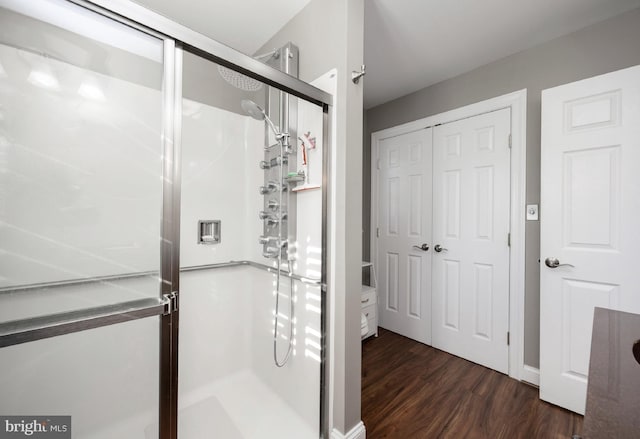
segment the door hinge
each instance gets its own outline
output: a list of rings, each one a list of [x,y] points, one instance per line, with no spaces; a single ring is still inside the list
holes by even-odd
[[[509,134],[508,139],[508,147],[511,148],[512,148],[512,134]]]
[[[507,332],[507,344],[509,347],[510,343],[510,332]]]
[[[512,234],[508,233],[507,242],[508,247],[512,246],[511,245],[511,235]]]
[[[376,237],[380,238],[378,237],[380,237],[380,232],[379,228],[376,228]]]
[[[179,306],[178,301],[178,296],[177,292],[172,292],[172,293],[164,295],[164,310],[163,315],[168,315],[174,312],[178,311]]]
[[[380,169],[380,160],[378,159],[376,163],[376,166],[379,171]]]

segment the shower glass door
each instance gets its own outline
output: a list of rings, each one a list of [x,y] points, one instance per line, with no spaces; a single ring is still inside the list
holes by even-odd
[[[325,388],[326,267],[323,243],[327,241],[326,142],[331,96],[129,2],[103,2],[113,13],[82,0],[0,0],[0,430],[0,436],[27,429],[55,429],[76,438],[202,438],[318,438],[327,431]],[[259,59],[280,69],[297,58],[290,44]],[[269,86],[194,54],[190,50],[265,79]]]
[[[317,439],[320,435],[323,300],[320,281],[322,275],[323,135],[323,109],[186,51],[183,62],[181,202],[181,244],[178,435],[180,439],[215,437],[230,439],[278,438]],[[290,59],[288,54],[275,51],[271,57]],[[211,229],[202,228],[210,222]]]
[[[15,423],[37,421],[42,428],[69,422],[76,438],[134,438],[157,437],[159,395],[159,320],[162,313],[160,266],[161,217],[163,202],[163,158],[162,127],[163,41],[67,2],[54,0],[24,1],[1,0],[0,5],[0,344],[0,421]],[[103,323],[119,310],[120,315],[107,326],[95,324],[98,315]],[[89,330],[67,334],[82,319]]]

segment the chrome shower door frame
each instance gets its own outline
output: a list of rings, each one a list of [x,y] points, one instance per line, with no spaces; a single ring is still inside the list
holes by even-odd
[[[328,284],[330,260],[329,235],[330,202],[331,124],[333,112],[333,96],[311,85],[207,37],[127,0],[68,0],[140,29],[164,36],[166,44],[175,43],[174,67],[165,66],[165,86],[173,85],[173,99],[165,96],[167,105],[173,108],[165,107],[166,123],[172,127],[165,126],[167,135],[165,141],[167,157],[173,157],[172,196],[165,192],[165,202],[169,196],[173,199],[164,206],[171,206],[171,212],[164,212],[172,218],[170,227],[163,229],[163,241],[174,243],[173,249],[163,248],[163,259],[171,252],[170,265],[163,264],[162,276],[165,294],[169,294],[175,304],[173,313],[162,318],[161,367],[170,374],[170,379],[161,374],[160,439],[177,439],[178,352],[179,278],[180,161],[180,140],[182,89],[182,50],[190,52],[292,95],[322,107],[323,111],[323,165],[322,188],[322,219],[321,308],[321,327],[320,400],[319,428],[321,438],[328,438],[330,426],[330,373],[328,349],[329,331],[329,322],[328,318],[329,304]]]
[[[332,95],[200,34],[127,0],[65,0],[164,41],[163,108],[163,127],[162,132],[163,166],[160,287],[158,299],[147,299],[18,321],[0,325],[0,347],[8,346],[152,316],[160,316],[160,368],[159,439],[178,439],[178,352],[180,253],[181,137],[182,115],[182,58],[185,50],[323,108],[322,236],[321,289],[321,326],[320,399],[319,428],[321,437],[329,438],[330,382],[328,348],[328,294],[327,289],[329,261],[330,141],[333,100]]]

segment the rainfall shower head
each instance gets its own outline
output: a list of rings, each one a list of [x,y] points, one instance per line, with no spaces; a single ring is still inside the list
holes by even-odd
[[[277,139],[282,135],[276,128],[271,119],[267,116],[265,112],[259,105],[254,102],[250,100],[241,100],[241,106],[246,113],[256,120],[261,121],[266,121],[274,133]]]
[[[244,91],[253,92],[260,90],[263,86],[262,82],[256,80],[245,75],[225,67],[221,65],[218,65],[218,69],[220,74],[223,79],[234,87]]]
[[[263,86],[263,83],[255,79],[221,65],[218,66],[219,73],[224,80],[234,87],[244,91],[253,92],[260,90]],[[272,58],[278,59],[280,55],[279,49],[275,49],[272,51],[267,53],[254,56],[253,58],[257,60],[267,59],[265,62]]]

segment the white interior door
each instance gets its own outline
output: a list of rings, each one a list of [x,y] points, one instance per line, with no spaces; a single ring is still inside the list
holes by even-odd
[[[425,129],[382,140],[379,144],[379,170],[378,179],[379,189],[377,269],[379,273],[379,300],[380,326],[426,344],[431,344],[431,255],[432,145],[432,129]]]
[[[542,95],[541,208],[540,398],[579,413],[584,413],[585,407],[593,314],[594,306],[640,313],[640,270],[636,267],[640,256],[640,234],[638,230],[640,208],[640,66],[545,90]]]
[[[434,131],[433,226],[434,249],[433,260],[433,346],[504,373],[508,373],[509,267],[510,159],[509,143],[510,131],[510,109],[503,109],[435,127]]]

